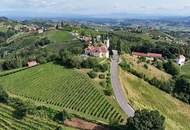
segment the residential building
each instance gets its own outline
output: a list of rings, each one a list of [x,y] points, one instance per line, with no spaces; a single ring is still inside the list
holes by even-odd
[[[32,67],[38,65],[37,61],[33,60],[27,62],[28,67]]]
[[[176,63],[181,66],[185,64],[186,58],[184,55],[179,55],[176,60]]]

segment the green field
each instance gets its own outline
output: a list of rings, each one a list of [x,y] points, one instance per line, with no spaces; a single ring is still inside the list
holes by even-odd
[[[182,66],[181,70],[181,74],[184,75],[190,80],[190,61],[189,61],[183,66]]]
[[[52,121],[45,119],[34,116],[26,116],[24,119],[20,120],[17,119],[12,116],[12,111],[13,113],[14,109],[6,105],[0,104],[0,129],[3,130],[55,130],[59,125],[56,123]],[[77,129],[66,127],[67,126],[62,126],[62,130],[75,130]]]
[[[124,92],[125,90],[126,97],[135,109],[144,109],[142,108],[151,109],[155,109],[160,111],[166,118],[166,129],[169,130],[189,130],[190,128],[190,123],[189,125],[190,119],[190,105],[186,104],[179,100],[149,84],[143,80],[138,78],[135,76],[124,71],[120,69],[120,79],[122,83],[123,87]]]
[[[69,32],[65,31],[52,30],[52,31],[45,32],[45,33],[41,35],[48,37],[49,39],[50,40],[56,43],[60,43],[71,40],[74,38]]]
[[[34,101],[38,106],[43,104],[56,109],[60,110],[65,109],[69,112],[78,115],[87,119],[99,121],[107,124],[110,120],[118,120],[122,122],[126,116],[121,110],[116,103],[104,96],[103,92],[101,91],[100,86],[91,80],[88,76],[83,74],[77,70],[69,69],[65,69],[64,67],[50,63],[25,70],[6,76],[0,77],[0,82],[11,95],[19,97],[23,99],[28,99]]]

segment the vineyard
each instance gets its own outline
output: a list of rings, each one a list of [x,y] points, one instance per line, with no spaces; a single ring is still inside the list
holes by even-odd
[[[30,116],[25,117],[23,120],[19,120],[15,118],[12,117],[12,114],[13,108],[10,107],[2,104],[0,104],[0,129],[3,130],[34,130],[55,130],[57,127],[59,125],[51,121],[36,117]],[[65,130],[76,130],[71,128],[66,127],[62,128]]]
[[[90,120],[96,120],[107,123],[111,120],[117,120],[123,122],[126,117],[116,103],[105,97],[103,93],[99,88],[100,86],[94,82],[87,76],[81,73],[76,70],[68,69],[63,68],[62,66],[56,65],[50,63],[50,64],[41,65],[36,67],[25,70],[5,76],[1,77],[0,81],[5,88],[10,94],[18,96],[23,98],[32,100],[40,104],[45,104],[60,110],[64,109],[71,113],[75,114]]]

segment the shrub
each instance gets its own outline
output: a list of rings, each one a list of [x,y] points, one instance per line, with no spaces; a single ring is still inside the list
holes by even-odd
[[[97,73],[93,71],[91,71],[86,74],[88,74],[90,78],[96,78],[97,77]]]
[[[6,91],[4,90],[2,86],[0,86],[0,103],[7,103],[8,99],[8,95]]]
[[[99,68],[101,72],[106,72],[107,71],[109,67],[108,64],[103,64],[99,65]]]
[[[28,108],[27,107],[23,102],[18,102],[16,106],[14,113],[13,111],[13,116],[18,119],[22,119],[26,116]]]
[[[148,69],[148,65],[146,64],[144,64],[144,68],[147,69]]]
[[[101,81],[99,84],[104,88],[108,87],[107,86],[107,85],[106,81]]]
[[[54,120],[55,120],[62,123],[67,119],[70,119],[72,117],[68,114],[70,113],[68,113],[64,110],[65,111],[59,112],[55,115]]]
[[[112,89],[109,88],[104,90],[104,94],[107,96],[111,96],[113,94]]]
[[[100,74],[99,77],[101,79],[105,79],[106,75],[105,77],[105,74]]]

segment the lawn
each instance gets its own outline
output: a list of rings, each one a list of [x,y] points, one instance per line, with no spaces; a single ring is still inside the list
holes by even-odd
[[[125,91],[126,97],[135,109],[141,109],[145,108],[150,109],[155,109],[160,111],[166,118],[166,129],[169,130],[189,130],[190,128],[190,123],[189,125],[190,119],[190,105],[184,103],[180,101],[168,94],[162,91],[142,80],[133,75],[126,72],[120,69],[120,74],[119,72],[120,77],[120,81],[122,82],[124,93]]]
[[[43,104],[58,110],[62,110],[64,109],[71,113],[72,113],[90,120],[93,120],[105,123],[109,123],[110,120],[118,120],[122,122],[126,119],[126,116],[115,101],[111,100],[105,96],[100,88],[99,84],[91,80],[87,75],[83,74],[77,70],[67,69],[62,66],[57,65],[49,63],[24,70],[16,73],[1,77],[0,80],[1,83],[9,93],[13,96],[19,97],[23,99],[27,99],[33,101],[38,105],[42,105]]]
[[[48,120],[44,118],[40,118],[36,116],[31,116],[27,115],[24,119],[20,120],[17,119],[12,116],[12,112],[15,110],[13,108],[6,105],[0,104],[0,129],[3,130],[33,130],[31,129],[40,130],[54,130],[58,127],[56,126],[62,126],[62,130],[75,130],[77,129],[67,127],[56,123],[50,120]]]
[[[132,66],[131,67],[135,70],[144,74],[150,79],[154,78],[155,77],[158,79],[163,80],[167,80],[171,78],[172,78],[172,76],[166,73],[165,72],[158,69],[152,65],[145,63],[141,62],[143,63],[138,63],[138,58],[136,56],[132,56],[128,54],[124,55],[123,54],[123,58],[127,60],[128,62],[132,63]],[[147,64],[148,68],[147,70],[144,66],[144,64]]]

